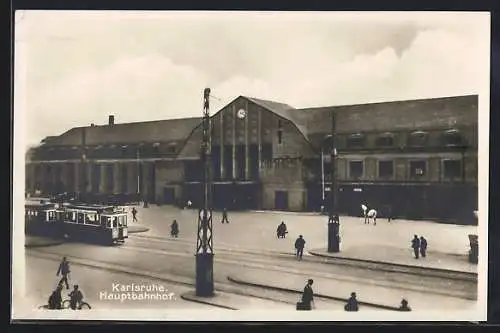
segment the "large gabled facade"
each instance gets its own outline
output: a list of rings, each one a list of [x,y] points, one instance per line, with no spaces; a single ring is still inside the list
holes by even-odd
[[[322,203],[322,195],[328,198],[331,166],[328,156],[334,114],[337,134],[339,195],[339,208],[342,213],[359,214],[359,202],[363,201],[382,212],[390,208],[395,216],[433,218],[455,218],[457,202],[463,212],[475,209],[477,204],[477,95],[396,102],[300,109],[281,103],[244,96],[240,96],[212,115],[212,165],[215,208],[245,209],[318,210]],[[201,202],[202,165],[200,160],[201,118],[188,118],[150,122],[117,124],[111,119],[107,125],[74,128],[60,136],[48,138],[45,143],[31,152],[27,166],[27,189],[48,192],[79,192],[121,194],[139,192],[151,202],[169,204],[190,200],[197,204]],[[325,186],[322,186],[321,150],[327,158],[323,160]]]

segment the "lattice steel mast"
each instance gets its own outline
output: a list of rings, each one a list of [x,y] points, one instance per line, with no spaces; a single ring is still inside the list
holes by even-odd
[[[212,209],[212,194],[211,149],[211,123],[209,109],[210,88],[205,88],[204,92],[203,113],[202,129],[203,133],[201,148],[201,159],[203,167],[203,204],[201,209],[199,209],[196,254],[196,296],[210,297],[214,295],[213,266],[213,256]]]

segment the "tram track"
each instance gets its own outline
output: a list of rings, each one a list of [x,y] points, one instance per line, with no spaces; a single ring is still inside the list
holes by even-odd
[[[349,268],[346,272],[345,268],[333,265],[324,265],[324,261],[316,257],[309,257],[298,263],[292,255],[284,253],[259,253],[219,248],[216,253],[217,263],[253,269],[260,269],[272,272],[299,275],[304,274],[304,271],[313,272],[314,276],[336,281],[355,283],[408,291],[432,293],[438,295],[456,297],[471,300],[477,300],[477,287],[474,283],[452,281],[431,277],[423,278],[414,276],[410,279],[406,276],[392,272],[371,272],[367,275],[367,269]],[[122,248],[138,251],[190,258],[193,256],[191,247],[187,248],[188,243],[166,240],[144,238],[142,241],[135,241],[143,244],[127,244]],[[186,248],[182,252],[182,247]]]
[[[121,265],[119,266],[111,264],[107,262],[96,260],[90,260],[82,257],[74,256],[68,256],[68,259],[73,265],[94,268],[141,278],[150,278],[176,285],[195,287],[195,279],[185,276],[160,274],[152,272],[139,272],[134,268]],[[215,289],[220,292],[269,301],[288,305],[293,308],[298,300],[296,294],[284,291],[271,290],[259,287],[246,286],[241,291],[241,285],[237,284],[227,279],[224,282],[220,281],[215,281]],[[322,297],[317,297],[317,306],[322,309],[341,309],[345,302]],[[31,250],[26,253],[32,257],[58,262],[60,258],[59,254],[49,253],[46,251],[37,251]],[[373,310],[381,310],[376,306],[367,306]],[[206,303],[205,304],[220,308],[224,306]],[[231,307],[224,307],[236,310],[238,309]]]
[[[389,273],[397,273],[409,277],[420,276],[424,278],[432,278],[453,280],[477,283],[477,274],[465,272],[449,271],[423,267],[412,267],[382,262],[373,262],[353,260],[346,258],[323,257],[314,255],[307,255],[304,260],[310,262],[353,268],[357,268],[372,272],[375,271]],[[273,250],[263,251],[259,249],[242,248],[231,244],[218,243],[215,252],[227,250],[236,253],[243,253],[254,254],[259,253],[277,258],[289,257],[294,256],[294,253]],[[179,243],[189,245],[194,249],[195,245],[192,240],[179,238],[175,239],[148,235],[133,235],[131,239],[144,239],[152,242]]]

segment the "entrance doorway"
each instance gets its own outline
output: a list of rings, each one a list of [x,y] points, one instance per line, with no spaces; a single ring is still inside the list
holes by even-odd
[[[165,187],[163,190],[163,204],[169,205],[173,205],[175,202],[175,188],[169,187]]]
[[[275,209],[284,211],[288,210],[288,192],[286,191],[275,191]]]

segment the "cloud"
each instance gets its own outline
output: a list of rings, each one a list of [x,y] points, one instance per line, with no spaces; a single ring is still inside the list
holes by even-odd
[[[66,17],[44,25],[32,23],[30,33],[22,36],[30,41],[26,95],[27,102],[29,142],[36,142],[48,135],[57,135],[74,126],[106,122],[108,114],[115,114],[117,122],[139,121],[201,115],[204,87],[210,86],[215,97],[211,104],[213,112],[241,94],[283,102],[298,107],[333,105],[469,94],[478,92],[483,75],[477,68],[485,54],[478,43],[482,32],[472,25],[468,29],[458,28],[450,21],[440,26],[436,21],[420,23],[416,22],[355,23],[343,21],[333,24],[321,19],[317,25],[301,21],[273,21],[266,19],[257,25],[250,20],[212,21],[208,24],[194,20],[144,20],[140,22],[114,19],[108,20],[101,19],[92,24],[82,19],[78,20]]]

